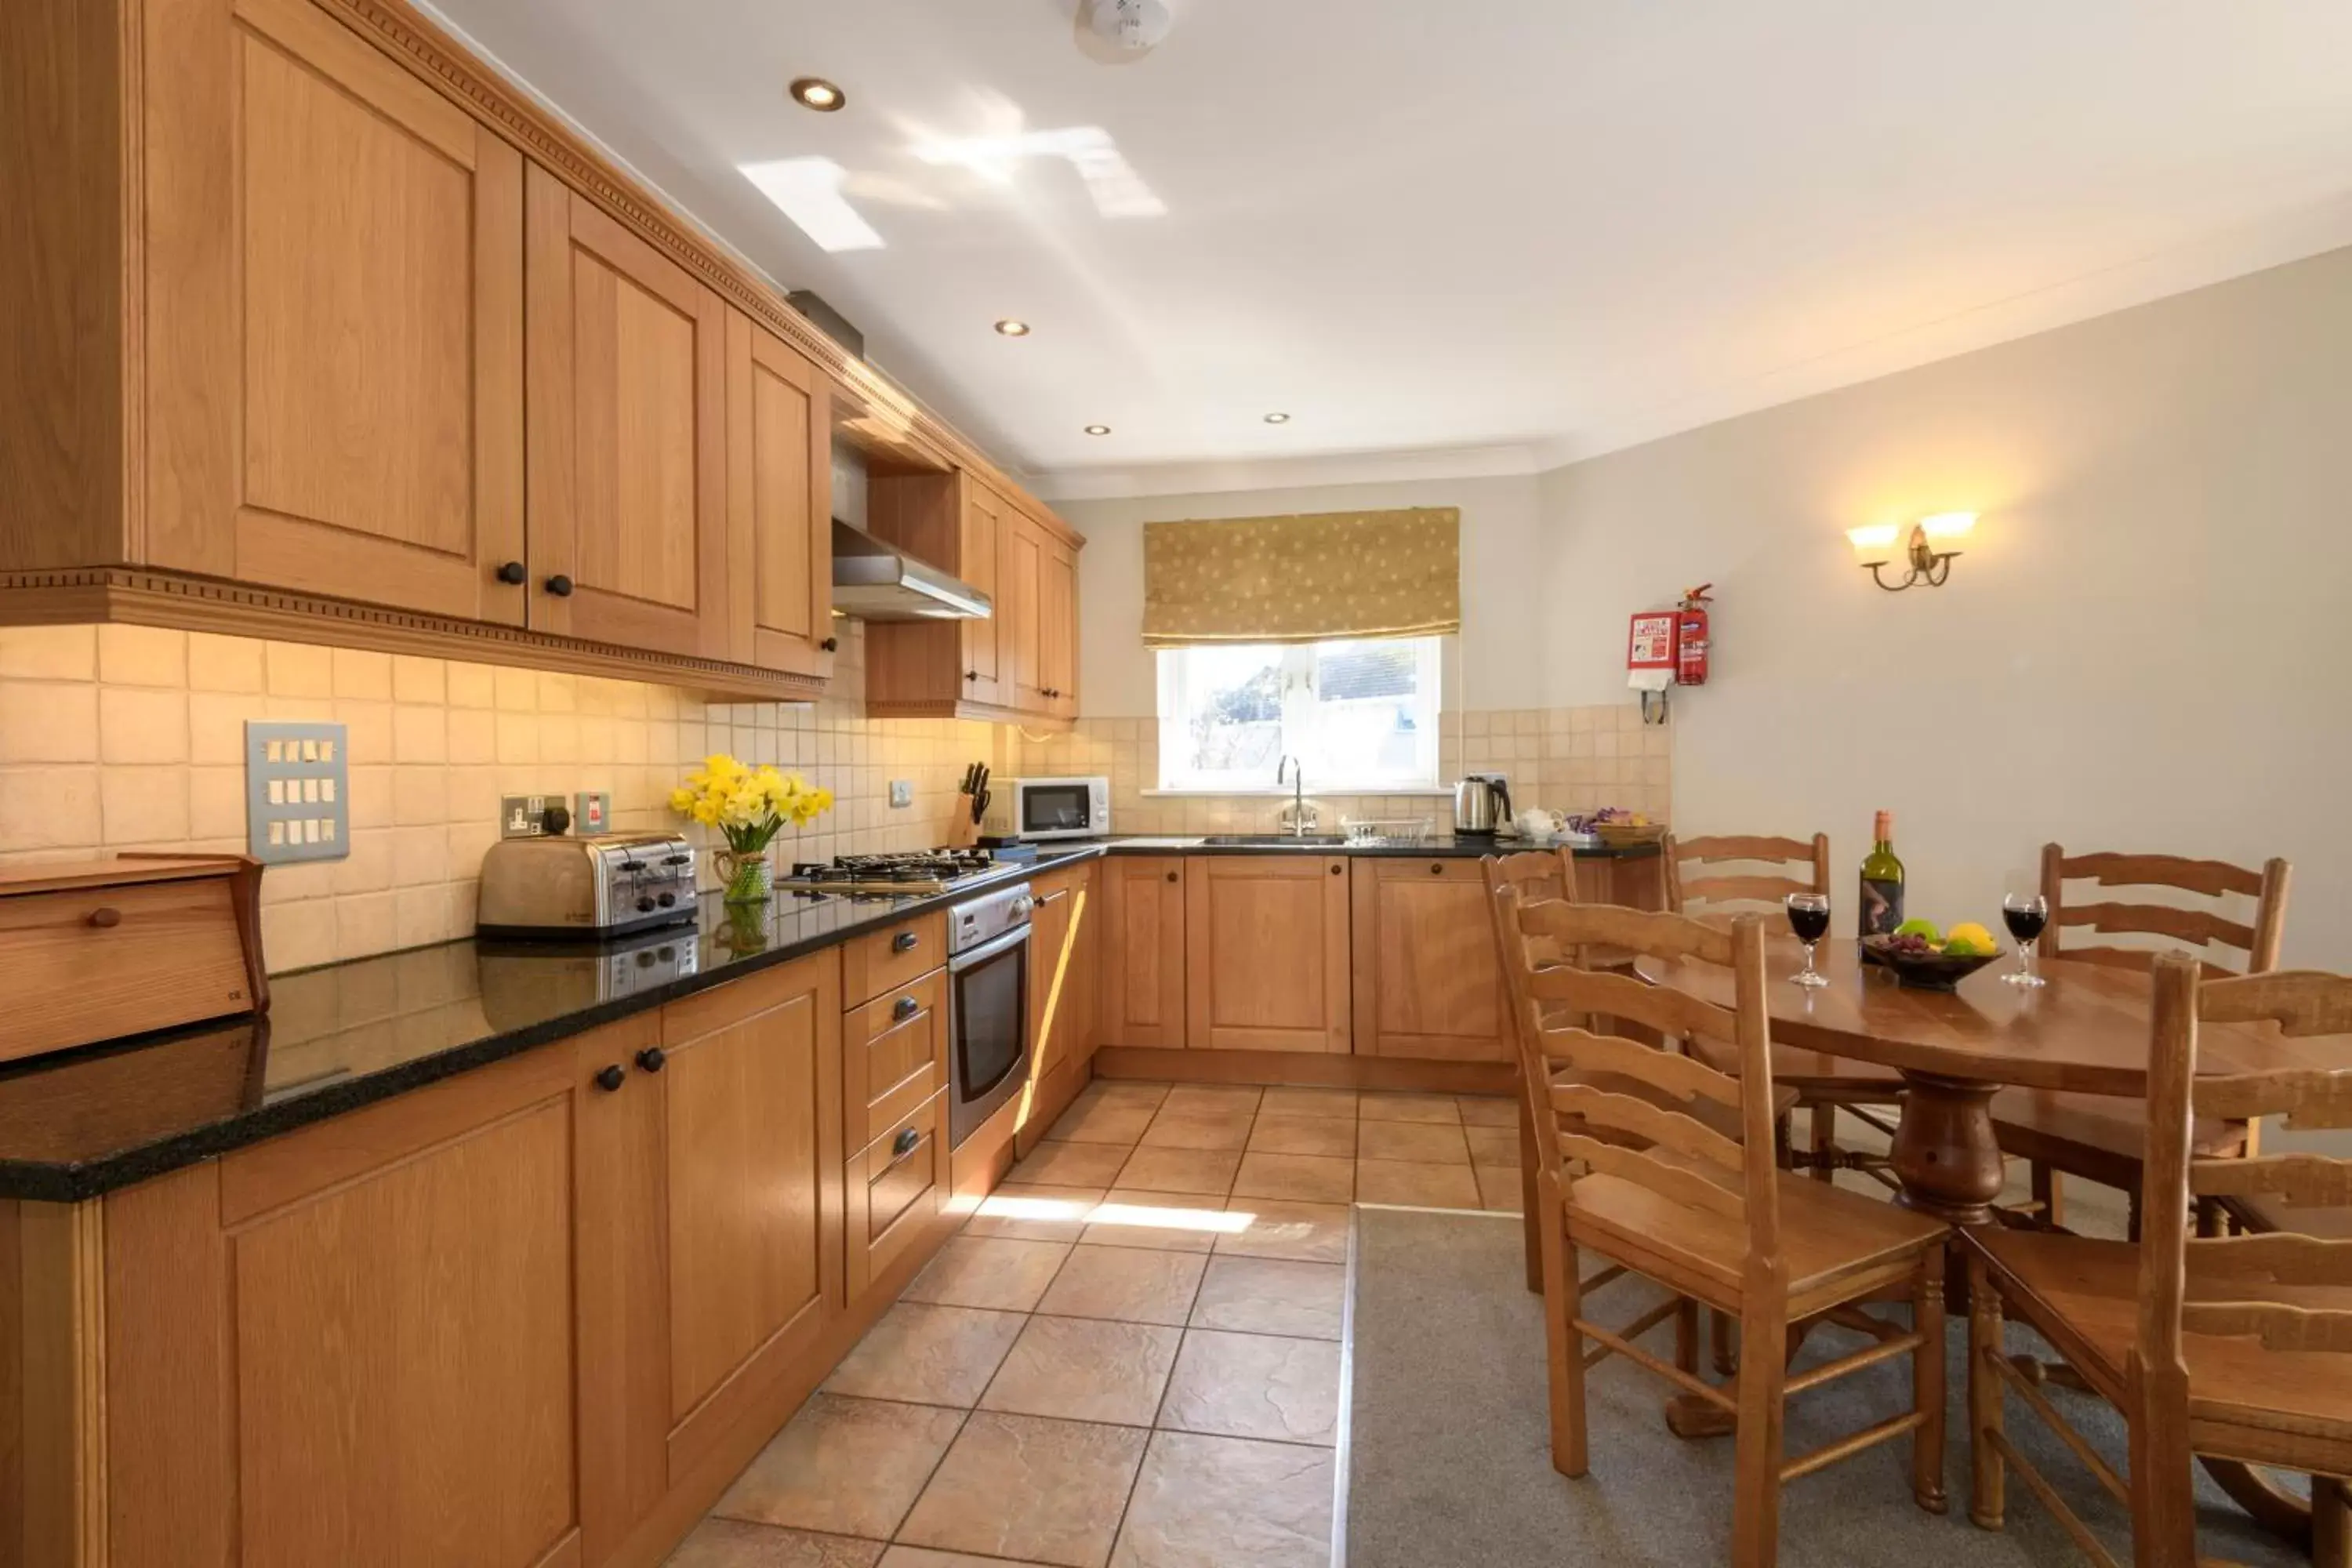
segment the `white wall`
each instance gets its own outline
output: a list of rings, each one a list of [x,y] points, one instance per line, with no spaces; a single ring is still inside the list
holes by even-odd
[[[2352,250],[2346,250],[1556,470],[1540,481],[1549,569],[1541,646],[1549,703],[1591,702],[1620,689],[1625,616],[1701,579],[1717,584],[1715,679],[1675,698],[1675,816],[1685,831],[1830,832],[1845,889],[1876,806],[1895,809],[1914,911],[1943,921],[1994,915],[2005,883],[2029,880],[2041,843],[2296,863],[2286,959],[2352,970]],[[1982,513],[1947,587],[1883,594],[1853,564],[1844,528],[1952,509]]]
[[[1080,713],[1087,718],[1149,718],[1157,713],[1155,661],[1140,641],[1143,595],[1142,524],[1150,521],[1446,506],[1461,509],[1464,631],[1448,653],[1442,699],[1448,708],[1534,708],[1541,705],[1542,675],[1529,630],[1538,610],[1541,583],[1537,479],[1531,476],[1354,485],[1130,499],[1056,501],[1055,510],[1088,539],[1080,557]]]

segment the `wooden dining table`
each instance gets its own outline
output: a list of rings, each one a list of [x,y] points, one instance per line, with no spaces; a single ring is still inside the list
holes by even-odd
[[[1777,1054],[1814,1051],[1894,1069],[1905,1082],[1891,1162],[1906,1205],[1959,1226],[1990,1224],[2005,1174],[1990,1108],[1993,1096],[2007,1086],[2117,1097],[2146,1094],[2152,994],[2149,975],[2138,970],[2054,958],[2039,965],[2048,984],[2038,989],[2010,984],[2001,976],[2015,966],[2010,955],[1973,973],[1950,993],[1904,987],[1890,970],[1864,963],[1851,940],[1824,941],[1817,949],[1817,966],[1831,983],[1814,989],[1790,983],[1802,962],[1802,947],[1791,936],[1775,935],[1767,946],[1770,1027]],[[2341,1039],[2289,1039],[2268,1023],[2254,1026],[2205,1025],[2198,1037],[2200,1074],[2347,1066]],[[1642,957],[1634,967],[1644,979],[1727,1007],[1734,1004],[1732,972],[1717,964]]]

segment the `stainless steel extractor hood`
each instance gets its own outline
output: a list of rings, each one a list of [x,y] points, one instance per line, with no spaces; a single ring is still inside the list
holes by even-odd
[[[845,616],[871,621],[990,618],[993,611],[989,595],[940,570],[903,552],[836,518],[833,522],[834,608]]]

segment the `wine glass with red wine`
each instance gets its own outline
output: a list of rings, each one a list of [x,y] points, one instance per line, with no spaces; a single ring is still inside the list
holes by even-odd
[[[2022,987],[2041,987],[2047,983],[2034,969],[2039,938],[2045,928],[2048,916],[2047,900],[2038,893],[2011,893],[2004,898],[2003,917],[2007,928],[2019,945],[2019,968],[2000,977],[2007,983]]]
[[[1793,932],[1804,945],[1805,962],[1803,969],[1791,977],[1792,983],[1808,988],[1826,986],[1830,980],[1816,970],[1814,961],[1816,944],[1828,933],[1831,916],[1831,903],[1828,895],[1815,892],[1790,893],[1785,901],[1785,908]]]

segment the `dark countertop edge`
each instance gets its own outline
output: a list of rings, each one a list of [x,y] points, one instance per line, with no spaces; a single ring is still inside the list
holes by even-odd
[[[1036,859],[1013,863],[950,890],[876,908],[870,916],[630,996],[593,1005],[359,1076],[100,1159],[67,1163],[0,1159],[0,1201],[72,1203],[89,1200],[357,1110],[800,958],[965,899],[975,891],[1110,855],[1240,855],[1314,853],[1371,857],[1456,858],[1484,856],[1498,847],[1493,841],[1453,841],[1418,846],[1248,845],[1169,847],[1150,843],[1133,847],[1114,838],[1040,844]],[[1579,858],[1640,858],[1656,854],[1655,844],[1575,850]]]

